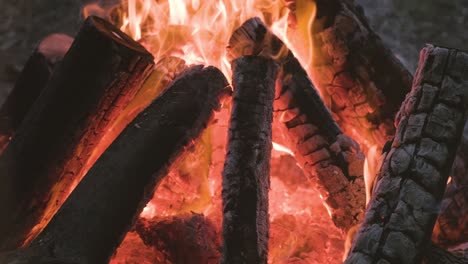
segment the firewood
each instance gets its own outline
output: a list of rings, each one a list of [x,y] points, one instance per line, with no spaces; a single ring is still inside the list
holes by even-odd
[[[41,234],[31,244],[29,248],[5,255],[0,259],[1,263],[14,260],[32,264],[50,258],[63,262],[88,264],[107,263],[126,233],[131,227],[146,204],[152,197],[156,186],[166,174],[169,166],[200,134],[212,118],[214,110],[220,108],[220,99],[227,91],[229,86],[222,72],[213,67],[194,66],[181,74],[155,101],[132,121],[93,166]]]
[[[450,172],[466,119],[468,87],[468,77],[466,73],[468,69],[468,54],[456,50],[436,47],[429,45],[422,50],[412,90],[407,96],[396,117],[397,131],[390,150],[386,155],[379,173],[370,204],[367,209],[365,219],[357,233],[349,255],[345,263],[420,263],[429,245],[431,235]]]
[[[3,151],[18,128],[26,115],[46,85],[56,65],[60,62],[70,46],[73,39],[67,35],[61,34],[52,34],[42,40],[27,61],[22,71],[19,76],[13,89],[0,109],[0,153]]]
[[[309,178],[318,188],[336,226],[345,231],[358,224],[364,213],[365,203],[365,191],[363,175],[363,165],[364,157],[356,143],[342,133],[305,71],[293,54],[275,35],[270,32],[258,18],[254,18],[247,21],[238,29],[234,32],[229,43],[229,53],[232,58],[247,54],[260,54],[264,56],[274,57],[281,66],[281,70],[278,77],[278,84],[275,101],[275,115],[281,122],[292,142],[292,148]]]
[[[270,160],[272,145],[272,135],[271,128],[273,104],[275,92],[275,81],[279,69],[273,60],[261,57],[247,56],[233,60],[233,85],[234,91],[232,112],[230,122],[228,147],[223,172],[222,194],[223,204],[223,246],[221,263],[267,263],[269,231],[268,202],[268,194],[270,182]]]
[[[362,7],[355,4],[353,0],[316,0],[316,18],[311,29],[313,41],[313,60],[310,66],[313,81],[327,101],[331,100],[331,110],[338,118],[337,122],[345,132],[354,138],[365,149],[371,146],[382,146],[393,137],[395,129],[392,121],[400,105],[411,88],[412,76],[397,58],[384,44],[380,38],[371,28],[364,14]],[[289,20],[294,28],[295,15],[294,4],[288,3],[292,11],[290,15],[294,17]],[[287,0],[287,2],[297,2],[294,0]]]
[[[154,65],[153,56],[140,45],[108,22],[96,17],[89,17],[85,22],[61,64],[54,72],[48,84],[24,119],[16,134],[0,158],[0,211],[2,215],[0,219],[0,250],[14,249],[26,244],[38,234],[52,217],[72,190],[79,182],[89,168],[88,159],[112,122],[134,96]]]

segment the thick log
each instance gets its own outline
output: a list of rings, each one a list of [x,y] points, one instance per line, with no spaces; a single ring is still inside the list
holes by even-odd
[[[436,47],[429,45],[422,50],[412,90],[407,96],[396,118],[397,132],[390,149],[384,159],[364,221],[356,235],[349,255],[345,263],[420,263],[430,242],[431,235],[450,172],[466,119],[468,87],[468,54],[456,50]]]
[[[202,131],[211,119],[214,110],[220,108],[220,97],[226,93],[228,84],[223,74],[217,69],[213,67],[194,66],[180,75],[162,95],[132,121],[93,166],[46,228],[27,249],[0,257],[0,261],[19,261],[19,263],[35,263],[49,259],[70,263],[90,264],[107,262],[148,201],[152,198],[156,186],[166,174],[169,166]]]
[[[272,145],[272,134],[271,130],[273,103],[275,91],[275,81],[277,76],[278,68],[273,60],[255,56],[247,56],[233,60],[233,86],[234,90],[233,105],[229,130],[229,138],[223,172],[222,194],[223,204],[223,246],[221,263],[267,263],[269,231],[268,202],[268,194],[270,183],[270,160]]]
[[[281,66],[281,70],[278,77],[278,84],[275,101],[275,116],[282,123],[291,142],[291,147],[301,165],[305,170],[308,177],[318,188],[336,226],[346,231],[360,222],[364,214],[365,202],[365,191],[363,173],[364,156],[359,150],[359,146],[351,139],[344,135],[334,120],[311,81],[297,59],[277,37],[272,34],[258,18],[254,18],[247,21],[238,29],[234,32],[229,43],[229,53],[232,58],[247,54],[258,54],[269,57],[274,57]]]
[[[0,109],[0,153],[3,151],[18,128],[29,110],[44,89],[52,74],[54,68],[62,59],[69,48],[73,40],[71,37],[63,34],[52,34],[42,40],[27,61],[22,71],[19,76],[13,89]]]
[[[367,149],[372,146],[382,146],[393,137],[395,129],[393,123],[393,119],[400,105],[411,88],[412,76],[387,47],[383,43],[379,36],[371,29],[363,11],[362,7],[356,5],[353,0],[316,0],[316,18],[311,29],[314,50],[312,64],[310,68],[313,81],[324,97],[326,102],[331,101],[331,110],[337,117],[337,121],[341,128],[358,142],[362,148]],[[290,21],[293,27],[296,20],[295,15],[295,5],[292,0],[285,0],[292,11]]]
[[[88,160],[96,145],[106,132],[111,123],[134,96],[154,65],[153,56],[141,46],[108,22],[96,17],[89,17],[85,22],[61,64],[54,72],[47,86],[29,112],[0,159],[0,211],[3,215],[0,219],[0,250],[13,249],[26,244],[38,234],[52,217],[72,190],[85,174],[90,165]]]

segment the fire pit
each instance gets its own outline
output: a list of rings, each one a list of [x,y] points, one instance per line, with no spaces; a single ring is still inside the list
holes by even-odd
[[[449,177],[455,158],[464,155],[464,147],[459,148],[466,117],[468,82],[468,54],[462,51],[428,45],[421,51],[419,66],[414,79],[369,26],[362,9],[351,0],[313,1],[298,0],[237,2],[233,1],[164,1],[126,0],[112,7],[86,6],[83,12],[87,18],[74,40],[64,35],[54,35],[43,40],[28,61],[13,91],[0,111],[0,210],[6,214],[0,221],[0,263],[342,263],[467,263],[466,251],[452,248],[467,242],[468,235],[464,179]]]

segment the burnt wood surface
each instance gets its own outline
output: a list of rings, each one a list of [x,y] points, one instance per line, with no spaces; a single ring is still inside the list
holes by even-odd
[[[69,48],[73,40],[71,37],[63,34],[53,34],[44,38],[28,59],[16,82],[15,86],[0,109],[0,153],[3,151],[28,112],[45,87],[51,76],[54,68],[62,59]]]
[[[107,262],[148,201],[152,198],[156,186],[166,174],[169,166],[200,134],[211,119],[214,111],[220,107],[220,99],[228,89],[228,84],[223,74],[217,69],[213,67],[194,66],[184,72],[147,108],[134,119],[98,160],[70,196],[45,229],[26,250],[4,255],[0,261],[17,261],[30,264],[52,259],[66,263],[94,264]]]
[[[342,133],[305,71],[293,54],[276,36],[272,34],[258,18],[254,18],[247,21],[233,33],[229,43],[229,54],[233,58],[246,54],[258,54],[269,57],[275,57],[277,62],[282,66],[278,77],[275,102],[275,116],[283,125],[283,129],[290,139],[291,147],[295,153],[298,160],[308,176],[320,192],[330,212],[335,225],[345,231],[358,224],[364,213],[365,203],[365,191],[363,173],[363,167],[364,157],[356,143],[351,139]]]
[[[278,65],[271,59],[255,56],[244,56],[233,61],[233,105],[229,129],[229,138],[223,172],[222,192],[223,206],[223,245],[221,263],[267,263],[268,253],[269,226],[268,207],[268,195],[270,183],[270,161],[272,145],[272,132],[271,128],[275,83],[278,71]]]
[[[424,254],[428,249],[432,232],[446,185],[466,119],[468,83],[468,53],[429,45],[421,51],[419,64],[412,90],[407,96],[396,117],[397,131],[391,147],[384,159],[364,221],[358,231],[347,259],[344,263],[420,263]]]
[[[402,64],[384,44],[381,39],[370,27],[361,7],[355,4],[353,0],[316,0],[316,6],[317,10],[316,17],[311,30],[313,39],[313,59],[311,67],[311,72],[314,83],[324,96],[331,99],[331,111],[336,114],[338,123],[344,131],[355,139],[364,149],[375,145],[381,148],[394,134],[393,119],[400,105],[411,88],[412,76]],[[290,25],[294,28],[295,5],[294,0],[287,0],[292,11],[291,14]]]
[[[154,65],[153,56],[140,45],[111,24],[97,17],[89,17],[85,22],[59,67],[54,72],[48,84],[24,119],[15,136],[9,144],[0,158],[0,211],[2,215],[0,219],[0,250],[13,249],[25,244],[33,238],[41,231],[85,173],[89,157],[111,123],[136,93]]]

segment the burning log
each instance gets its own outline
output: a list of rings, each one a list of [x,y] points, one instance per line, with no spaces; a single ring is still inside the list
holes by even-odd
[[[275,100],[275,112],[286,129],[287,133],[294,143],[292,147],[299,161],[311,180],[316,184],[329,210],[335,225],[345,231],[358,224],[364,213],[365,201],[365,191],[363,175],[363,164],[364,158],[357,145],[353,140],[344,135],[334,120],[300,63],[278,38],[268,31],[266,27],[257,17],[247,21],[238,29],[234,32],[229,43],[230,56],[234,58],[246,54],[259,54],[270,57],[275,57],[282,67],[278,78],[279,82]]]
[[[0,210],[2,214],[0,221],[0,250],[14,249],[26,244],[38,234],[52,217],[72,190],[81,179],[91,165],[89,159],[97,144],[106,132],[111,123],[134,96],[153,67],[153,56],[141,46],[108,22],[96,17],[89,17],[85,22],[59,67],[54,72],[47,86],[29,112],[0,159]]]
[[[112,144],[97,161],[38,238],[25,250],[4,255],[2,261],[20,260],[26,263],[36,263],[41,260],[52,259],[69,263],[106,263],[152,195],[158,183],[165,175],[170,164],[177,158],[187,145],[195,139],[207,125],[213,114],[213,110],[220,106],[220,97],[226,93],[228,84],[222,73],[214,67],[195,66],[184,72],[173,82],[171,86],[135,119]]]
[[[60,62],[70,46],[73,39],[67,35],[59,34],[52,34],[42,40],[31,56],[30,56],[16,82],[15,86],[3,105],[0,110],[0,153],[3,151],[18,128],[29,110],[44,89],[56,65]]]
[[[393,119],[411,86],[412,76],[392,53],[383,43],[379,36],[371,29],[362,8],[356,5],[353,0],[316,0],[316,18],[311,29],[313,41],[313,59],[311,67],[311,72],[314,83],[320,90],[323,96],[331,99],[331,110],[338,118],[337,122],[345,132],[357,140],[361,147],[382,146],[394,135]],[[295,27],[296,15],[294,3],[289,3],[292,27]],[[288,2],[297,2],[289,0],[284,0]]]
[[[269,231],[268,201],[271,146],[271,128],[275,83],[278,69],[273,60],[254,56],[247,56],[234,60],[233,65],[233,84],[234,88],[233,107],[229,131],[229,139],[226,158],[223,171],[222,195],[223,201],[223,250],[221,263],[267,263]]]
[[[468,79],[466,75],[468,60],[468,54],[458,51],[429,45],[421,51],[419,67],[416,74],[412,90],[407,96],[396,118],[397,132],[389,152],[386,156],[377,179],[376,186],[363,223],[356,235],[349,255],[345,263],[419,263],[428,247],[431,235],[450,171],[460,139],[466,119],[465,113],[467,109]]]
[[[150,245],[159,251],[163,253],[166,258],[172,263],[199,263],[210,264],[219,263],[220,254],[218,250],[221,245],[220,237],[213,223],[202,215],[198,214],[186,215],[161,219],[156,218],[151,220],[139,219],[136,225],[135,229],[146,245]]]

